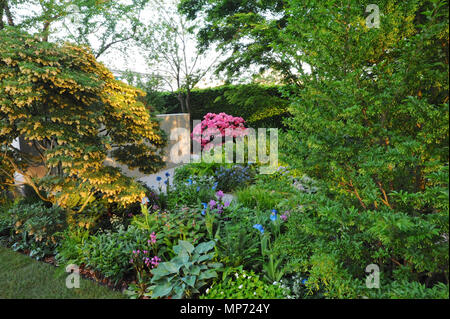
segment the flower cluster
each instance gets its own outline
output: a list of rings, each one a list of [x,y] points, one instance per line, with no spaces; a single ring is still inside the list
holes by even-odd
[[[223,190],[227,191],[231,191],[239,187],[243,187],[251,182],[254,176],[254,172],[249,166],[237,165],[233,165],[230,169],[223,166],[220,166],[216,173],[216,178],[218,182],[218,187]]]
[[[156,268],[161,260],[158,256],[151,257],[149,256],[150,252],[146,250],[133,250],[132,253],[132,259],[129,261],[134,265],[138,272],[143,270],[141,269],[144,264],[147,268]]]
[[[223,213],[224,208],[228,207],[231,203],[228,201],[224,201],[223,199],[225,195],[223,191],[219,190],[216,194],[217,201],[213,199],[210,200],[209,203],[201,203],[202,205],[202,210],[201,215],[205,215],[208,208],[210,211],[214,211],[220,214]]]
[[[152,244],[150,245],[156,244],[156,236],[155,232],[152,232],[150,236],[150,239],[148,240],[148,244]]]
[[[218,114],[213,113],[209,113],[205,115],[201,123],[195,126],[192,133],[193,140],[201,144],[202,149],[210,149],[211,147],[223,144],[223,137],[228,136],[234,138],[247,135],[247,130],[244,125],[246,121],[240,117],[234,117],[223,112]],[[211,142],[214,136],[218,136],[221,135],[220,141],[213,140],[215,145]]]

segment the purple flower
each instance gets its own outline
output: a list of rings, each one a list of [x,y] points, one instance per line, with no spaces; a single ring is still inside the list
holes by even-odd
[[[212,208],[217,204],[215,200],[210,200],[209,204],[210,208]]]
[[[158,265],[161,260],[159,257],[155,256],[151,259],[152,268],[157,267],[155,266],[159,266]]]
[[[252,228],[254,228],[260,231],[261,235],[262,234],[264,233],[264,229],[262,225],[260,224],[256,224],[252,226],[254,227]]]
[[[283,221],[287,221],[288,217],[286,214],[281,215],[280,217]]]
[[[225,201],[224,203],[224,207],[228,207],[230,204],[230,202],[229,201]]]
[[[157,243],[156,242],[156,236],[155,232],[152,232],[150,235],[150,240],[148,240],[148,243],[153,244]]]
[[[222,190],[218,190],[220,191],[216,192],[216,196],[219,200],[223,198],[224,196],[224,192]]]

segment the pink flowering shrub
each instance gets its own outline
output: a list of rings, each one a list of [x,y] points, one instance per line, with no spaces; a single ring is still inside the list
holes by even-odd
[[[222,145],[224,142],[224,137],[229,136],[234,138],[247,135],[247,128],[244,127],[245,121],[242,117],[234,117],[223,112],[218,114],[213,113],[209,113],[205,115],[201,123],[200,123],[194,127],[192,135],[193,140],[201,144],[201,148],[207,150],[215,146]]]

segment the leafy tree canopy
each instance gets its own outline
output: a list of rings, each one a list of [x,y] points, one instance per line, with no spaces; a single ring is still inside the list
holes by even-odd
[[[65,206],[83,205],[95,195],[124,204],[138,201],[144,194],[142,186],[122,174],[119,168],[104,165],[108,156],[132,169],[136,168],[145,173],[155,172],[163,164],[157,150],[164,145],[156,120],[152,121],[150,113],[137,99],[144,93],[119,81],[85,48],[69,44],[59,45],[40,41],[39,36],[30,36],[15,29],[6,28],[0,32],[0,137],[2,174],[9,176],[15,171],[24,175],[24,183],[34,188],[36,192],[47,191],[41,198]],[[25,154],[12,146],[12,142],[20,136],[33,147],[35,154]],[[28,168],[43,163],[45,167],[45,175],[36,177]]]

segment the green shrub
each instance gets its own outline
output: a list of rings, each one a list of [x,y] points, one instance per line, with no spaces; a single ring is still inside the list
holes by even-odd
[[[275,208],[285,198],[283,194],[274,190],[267,190],[265,187],[263,188],[258,185],[252,185],[250,187],[238,190],[235,194],[238,202],[244,206],[249,208],[253,208],[259,210],[270,210]]]
[[[46,207],[43,202],[31,204],[20,203],[10,208],[7,213],[9,226],[11,230],[8,241],[14,250],[30,250],[30,256],[40,259],[47,255],[52,255],[58,244],[58,237],[57,233],[63,231],[66,226],[66,211],[56,206]]]
[[[287,291],[277,284],[268,284],[262,280],[252,271],[248,272],[239,268],[228,268],[224,273],[221,280],[216,282],[201,295],[199,299],[283,299]]]
[[[142,229],[148,232],[156,232],[160,244],[164,244],[166,248],[159,254],[162,259],[169,259],[173,257],[173,247],[177,244],[179,240],[190,241],[194,243],[200,241],[204,238],[206,233],[205,220],[200,213],[201,205],[199,204],[197,208],[181,207],[178,208],[172,212],[162,211],[156,211],[152,213],[146,213],[133,217],[131,224],[135,227]]]
[[[243,188],[248,185],[253,181],[255,173],[253,169],[249,166],[238,165],[234,165],[228,168],[221,166],[215,172],[215,177],[217,181],[218,185],[218,189],[228,192],[232,191],[238,188]]]
[[[173,186],[170,189],[166,196],[167,208],[175,210],[182,206],[196,206],[198,207],[201,202],[206,202],[213,198],[216,190],[217,190],[217,183],[213,177],[205,175],[201,176],[196,176],[194,175],[184,180],[177,179]]]
[[[227,85],[219,87],[203,89],[196,89],[191,92],[191,97],[190,102],[192,106],[191,119],[196,120],[201,120],[208,113],[219,113],[224,112],[233,116],[243,117],[251,127],[283,127],[282,120],[289,115],[287,109],[288,103],[287,99],[283,98],[280,90],[281,86],[276,86],[252,84],[245,84],[243,85]],[[172,113],[179,113],[181,110],[177,96],[177,92],[149,92],[152,101],[158,101],[158,107]]]
[[[282,40],[292,45],[276,47],[280,54],[285,54],[300,65],[306,62],[314,67],[311,73],[301,73],[298,80],[303,86],[290,95],[292,118],[286,121],[289,132],[280,139],[280,148],[284,149],[283,159],[300,171],[324,183],[319,194],[303,198],[305,209],[292,212],[287,234],[278,240],[279,253],[290,257],[292,263],[299,271],[309,274],[309,288],[317,288],[324,284],[327,297],[349,298],[367,296],[365,268],[370,264],[377,264],[382,272],[380,294],[392,284],[402,286],[406,297],[408,289],[419,284],[427,291],[440,283],[448,284],[449,268],[449,210],[448,201],[449,123],[448,4],[444,1],[399,2],[394,5],[387,1],[379,3],[381,15],[379,28],[367,28],[361,15],[362,2],[350,1],[342,14],[336,12],[333,1],[318,1],[312,4],[297,0],[290,0],[287,27],[282,34]],[[336,23],[336,13],[342,17],[340,23]]]
[[[116,232],[109,231],[90,236],[86,238],[82,234],[79,236],[75,234],[67,238],[67,241],[61,245],[67,250],[60,251],[59,256],[64,263],[74,263],[79,265],[83,264],[88,267],[99,272],[116,283],[127,275],[131,275],[132,265],[130,262],[133,250],[140,249],[147,247],[150,237],[150,233],[146,231],[130,225],[127,229],[121,228]],[[72,253],[66,249],[73,250]]]

